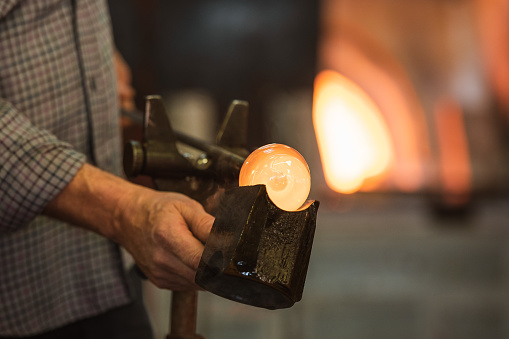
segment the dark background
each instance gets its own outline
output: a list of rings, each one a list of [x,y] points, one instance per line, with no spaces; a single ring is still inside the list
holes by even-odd
[[[243,1],[224,0],[220,1],[193,1],[187,2],[173,1],[109,0],[115,41],[118,49],[131,67],[133,74],[133,84],[137,91],[137,107],[142,108],[145,95],[190,89],[204,90],[212,95],[221,119],[232,99],[248,100],[250,107],[248,143],[251,147],[270,143],[265,122],[267,118],[266,102],[269,95],[298,88],[307,88],[311,91],[315,72],[318,23],[318,2],[309,0]]]

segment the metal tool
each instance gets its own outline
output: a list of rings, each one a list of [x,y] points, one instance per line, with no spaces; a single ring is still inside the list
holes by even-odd
[[[305,207],[295,212],[287,212],[276,207],[269,198],[264,185],[238,187],[238,177],[242,164],[249,153],[246,148],[248,103],[243,101],[233,101],[222,124],[215,144],[204,142],[173,130],[160,96],[148,96],[143,121],[143,141],[130,141],[124,148],[124,169],[129,178],[141,174],[151,176],[158,190],[180,192],[200,202],[208,212],[217,217],[205,247],[196,276],[197,284],[213,293],[232,300],[259,307],[273,309],[289,307],[301,299],[310,256],[319,202],[309,200]],[[171,332],[166,339],[196,339],[203,338],[195,333],[197,296],[196,292],[172,292]],[[193,147],[202,152],[198,156],[179,152],[178,143]]]

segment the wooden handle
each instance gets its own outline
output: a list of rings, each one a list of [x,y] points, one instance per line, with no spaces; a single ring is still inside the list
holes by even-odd
[[[197,305],[197,301],[198,293],[195,291],[172,291],[172,299],[170,321],[170,333],[167,337],[167,339],[205,339],[196,333]]]

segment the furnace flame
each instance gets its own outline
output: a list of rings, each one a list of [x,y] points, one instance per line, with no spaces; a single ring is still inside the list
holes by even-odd
[[[387,171],[394,157],[389,131],[384,119],[378,107],[368,95],[354,82],[334,71],[327,70],[319,73],[315,80],[313,107],[313,121],[326,182],[333,190],[342,193],[354,193],[360,189],[367,179],[376,177]]]

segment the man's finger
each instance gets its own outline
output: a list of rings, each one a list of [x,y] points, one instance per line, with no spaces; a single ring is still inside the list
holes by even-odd
[[[215,218],[206,212],[200,204],[196,203],[197,204],[184,204],[181,207],[180,212],[182,216],[187,224],[190,230],[196,238],[205,243],[208,238],[210,232],[215,219]]]

